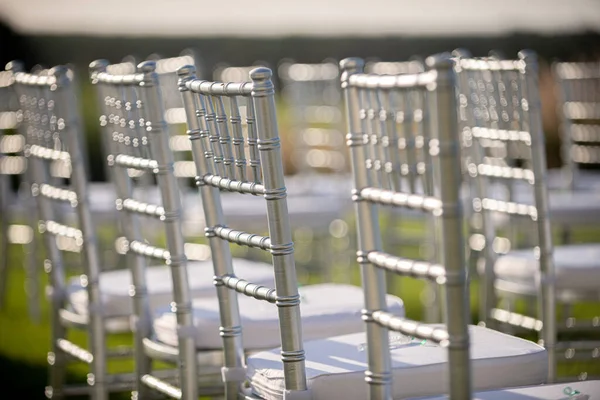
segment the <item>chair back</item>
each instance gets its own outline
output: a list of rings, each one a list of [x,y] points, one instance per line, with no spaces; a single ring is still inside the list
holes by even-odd
[[[278,308],[286,390],[294,392],[306,390],[306,383],[298,291],[291,231],[289,221],[279,136],[278,131],[271,69],[257,68],[250,72],[251,82],[210,82],[196,79],[192,65],[179,69],[180,87],[186,112],[189,137],[198,174],[197,183],[200,190],[206,222],[206,235],[209,240],[215,272],[215,283],[219,300],[224,356],[223,378],[226,385],[227,398],[234,398],[245,376],[244,348],[242,342],[242,329],[237,299],[238,293],[275,304]],[[265,197],[269,236],[262,236],[228,227],[225,222],[220,191]],[[271,252],[276,288],[269,288],[252,283],[236,276],[229,247],[230,242]],[[249,161],[245,157],[245,146],[248,146]],[[242,129],[242,119],[246,120],[247,129]]]
[[[464,241],[462,225],[462,209],[459,197],[461,177],[455,90],[455,76],[450,60],[433,58],[428,59],[430,70],[422,73],[393,75],[372,75],[363,73],[364,62],[360,59],[350,58],[341,62],[342,73],[341,80],[345,98],[348,128],[347,143],[350,149],[353,178],[353,197],[357,219],[358,261],[361,267],[365,300],[363,319],[366,323],[368,362],[366,377],[372,399],[390,399],[392,395],[390,342],[388,330],[449,346],[449,392],[452,399],[465,399],[471,396],[468,323],[469,315],[467,273],[464,263]],[[399,257],[382,249],[382,236],[379,224],[379,210],[381,206],[404,208],[434,215],[438,220],[437,244],[440,249],[440,262],[426,262]],[[428,325],[395,316],[387,311],[385,302],[386,284],[385,271],[401,275],[427,279],[445,286],[446,299],[444,307],[446,326]],[[415,155],[415,148],[404,153],[399,151],[413,125],[420,126],[421,138],[419,148],[429,156],[419,169],[432,172],[421,174],[426,186],[433,188],[432,193],[415,191],[414,185],[402,185],[402,178],[408,174],[403,164]]]
[[[463,147],[466,170],[474,187],[472,202],[473,213],[480,215],[481,233],[471,236],[472,247],[483,251],[482,293],[480,297],[481,321],[491,325],[498,322],[537,331],[548,350],[550,366],[549,371],[550,377],[554,376],[555,319],[555,305],[554,266],[547,193],[545,143],[541,120],[541,112],[538,82],[538,66],[536,54],[529,51],[521,51],[517,60],[460,58],[456,61],[463,127]],[[494,266],[499,255],[506,253],[519,244],[513,239],[506,236],[506,227],[498,223],[497,216],[506,216],[510,222],[507,227],[514,226],[522,221],[532,228],[524,231],[534,241],[536,257],[539,261],[539,271],[536,275],[539,289],[537,318],[527,317],[502,308],[496,298],[495,288],[498,284],[494,271]]]
[[[567,188],[575,188],[580,168],[598,167],[600,163],[600,62],[592,62],[588,63],[554,63],[553,68],[554,76],[557,81],[559,90],[559,103],[558,112],[562,121],[561,129],[562,135],[562,156],[567,179],[565,183]]]
[[[144,361],[142,341],[150,336],[151,324],[147,295],[146,271],[149,257],[170,266],[173,283],[173,307],[176,311],[178,330],[182,332],[190,332],[192,327],[191,302],[181,223],[182,208],[179,189],[173,166],[173,156],[168,146],[169,134],[166,125],[156,62],[146,61],[140,64],[136,73],[110,73],[111,68],[106,61],[98,60],[90,65],[91,79],[101,101],[100,123],[103,130],[102,134],[108,137],[109,149],[107,160],[112,172],[112,178],[117,194],[116,209],[123,214],[121,228],[126,241],[125,247],[133,283],[132,294],[136,319],[135,327],[136,341],[136,366],[139,375],[149,374],[150,368],[149,363]],[[181,385],[181,395],[185,398],[197,398],[195,346],[193,335],[181,335],[179,341],[179,365]],[[149,204],[148,198],[136,199],[136,187],[141,179],[141,171],[153,177],[149,182],[158,186],[159,204]],[[155,219],[162,227],[166,241],[165,249],[157,244],[154,229],[142,228],[143,219]]]
[[[41,74],[34,74],[19,72],[15,74],[15,91],[19,97],[22,119],[19,129],[26,139],[26,153],[31,171],[28,175],[31,180],[31,191],[37,202],[39,215],[38,227],[44,238],[48,258],[45,262],[45,270],[49,273],[52,292],[53,321],[58,324],[58,311],[66,305],[65,266],[61,250],[77,252],[82,250],[85,278],[90,299],[99,299],[98,279],[100,272],[99,254],[95,230],[89,206],[88,173],[84,149],[84,138],[79,118],[73,71],[63,66],[57,66]],[[66,174],[64,179],[52,175],[53,165],[60,165]],[[60,211],[68,206],[76,211],[76,224],[67,218],[71,215]]]
[[[14,74],[22,71],[22,65],[17,62],[10,62],[5,71],[0,71],[0,208],[5,215],[4,218],[8,215],[8,211],[7,207],[13,202],[14,195],[11,176],[23,178],[27,168],[26,159],[24,155],[25,143],[25,137],[17,131],[20,116],[19,105],[19,100],[16,94],[13,86],[14,80]],[[4,237],[8,232],[2,232],[3,240],[8,240]]]

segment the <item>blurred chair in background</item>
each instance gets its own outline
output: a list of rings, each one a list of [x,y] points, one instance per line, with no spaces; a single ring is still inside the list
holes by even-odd
[[[106,371],[107,355],[105,339],[106,319],[100,304],[100,289],[98,283],[100,267],[95,229],[90,211],[86,160],[77,104],[73,72],[65,67],[60,66],[39,74],[15,73],[15,89],[18,95],[23,119],[19,129],[26,138],[28,159],[31,170],[31,191],[36,200],[39,212],[38,227],[45,241],[47,258],[44,262],[44,269],[50,275],[48,293],[50,301],[51,349],[47,356],[50,367],[50,381],[46,391],[47,398],[62,398],[67,395],[90,394],[93,399],[107,400],[109,390],[123,390],[122,376],[108,376]],[[85,275],[81,276],[82,285],[89,299],[89,313],[85,316],[76,315],[72,309],[69,298],[71,291],[66,276],[65,259],[69,256],[62,251],[81,253],[79,262]],[[89,364],[88,385],[80,386],[65,385],[67,362],[74,360]],[[86,329],[89,340],[87,348],[83,348],[68,340],[67,335],[69,328]],[[69,206],[76,210],[76,224],[62,209],[58,206]],[[57,178],[54,168],[61,170],[66,176],[62,179]]]
[[[595,331],[597,315],[592,321],[577,321],[571,313],[574,304],[584,301],[598,302],[600,294],[594,275],[600,273],[600,244],[559,245],[553,249],[550,224],[554,221],[551,192],[547,191],[544,136],[541,124],[537,58],[532,52],[521,51],[519,60],[477,59],[462,58],[457,61],[459,72],[459,91],[471,99],[479,99],[480,104],[470,104],[467,108],[467,125],[464,132],[466,166],[474,186],[473,211],[481,217],[481,234],[470,238],[477,241],[485,260],[480,266],[481,303],[481,320],[492,326],[498,325],[511,331],[524,329],[537,334],[549,353],[549,382],[556,380],[557,353],[564,353],[565,359],[594,360],[600,342],[586,340],[585,332]],[[534,317],[516,312],[515,300],[525,298]],[[493,184],[499,180],[505,181],[510,189],[517,188],[516,201]],[[571,333],[576,336],[557,342],[557,334]],[[561,323],[556,322],[556,304],[562,307]],[[512,225],[520,228],[514,235],[507,237],[506,232]],[[590,377],[586,372],[581,372],[578,379]],[[483,99],[490,107],[484,107]]]
[[[382,104],[374,101],[374,108],[367,110],[365,117],[369,122],[367,129],[370,146],[367,146],[367,152],[375,170],[387,170],[398,168],[404,190],[417,191],[424,194],[433,195],[433,179],[427,179],[426,174],[431,172],[431,162],[427,152],[427,141],[424,131],[426,121],[423,120],[423,105],[418,96],[412,95],[398,100],[402,110],[395,116],[397,123],[397,137],[387,137],[381,134],[382,127],[380,123]],[[382,224],[387,233],[384,237],[384,246],[395,247],[405,254],[416,246],[421,257],[432,262],[436,260],[436,248],[432,241],[435,230],[435,220],[433,216],[406,209],[383,209]],[[406,61],[370,61],[365,64],[365,72],[376,75],[397,75],[423,73],[426,69],[424,60],[415,56]],[[431,323],[440,321],[441,315],[439,286],[425,281],[425,288],[420,295],[424,308],[424,320]],[[390,149],[398,149],[398,160],[388,159],[387,163],[382,154]],[[401,277],[389,275],[390,281],[397,290],[402,291]]]
[[[15,73],[22,72],[22,65],[16,61],[8,64],[5,71],[0,71],[0,241],[0,309],[6,305],[7,288],[9,269],[13,267],[10,263],[9,244],[22,245],[24,251],[25,281],[25,288],[29,315],[32,320],[39,322],[40,318],[40,287],[39,274],[41,270],[37,263],[35,234],[34,227],[37,226],[34,200],[31,195],[30,181],[28,177],[27,160],[25,156],[26,144],[25,136],[18,132],[18,126],[23,117],[20,108],[19,99],[13,88]]]
[[[600,173],[598,169],[600,162],[600,63],[554,63],[553,70],[559,92],[558,113],[562,120],[561,128],[562,136],[562,156],[564,167],[559,171],[549,170],[549,184],[551,189],[586,190],[600,190]],[[589,167],[596,167],[591,171]]]

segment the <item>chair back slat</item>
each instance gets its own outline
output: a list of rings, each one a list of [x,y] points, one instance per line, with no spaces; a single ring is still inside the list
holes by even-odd
[[[361,266],[365,301],[363,320],[367,322],[368,368],[366,374],[371,398],[391,398],[391,360],[388,330],[433,341],[453,349],[449,352],[450,398],[469,398],[471,391],[468,327],[469,314],[466,273],[464,262],[462,222],[462,209],[459,200],[459,190],[461,179],[455,92],[455,77],[451,61],[439,58],[430,58],[431,71],[412,74],[376,75],[362,73],[364,62],[359,59],[342,60],[342,86],[345,95],[348,126],[347,142],[350,148],[354,184],[353,199],[356,203],[358,242],[358,261]],[[441,255],[440,262],[426,262],[399,257],[382,250],[382,236],[379,224],[378,206],[384,205],[422,211],[437,218],[439,230],[436,235]],[[386,309],[384,298],[386,291],[385,271],[407,276],[423,278],[446,285],[446,316],[447,326],[438,328],[392,315]],[[397,139],[388,139],[399,131],[406,146],[387,147]],[[404,150],[397,159],[408,163],[404,166],[393,163],[390,154]],[[409,183],[406,189],[397,183],[408,177]],[[417,171],[422,178],[417,186]],[[412,176],[408,168],[414,168]]]
[[[179,69],[181,91],[188,121],[188,134],[192,143],[193,156],[198,173],[197,182],[200,189],[207,227],[206,235],[209,239],[215,272],[215,282],[220,306],[221,326],[224,348],[224,378],[228,396],[234,396],[240,389],[241,380],[245,374],[233,373],[244,369],[244,350],[241,337],[242,328],[237,299],[238,292],[258,299],[275,303],[279,308],[282,353],[287,391],[303,391],[307,389],[300,323],[299,298],[293,254],[293,246],[287,206],[280,146],[270,70],[265,68],[256,68],[249,74],[253,82],[233,83],[208,82],[195,78],[193,65]],[[269,237],[226,227],[220,193],[222,189],[243,194],[249,193],[264,196],[266,202]],[[271,253],[276,287],[271,289],[248,282],[236,276],[228,243],[260,248]],[[231,131],[237,132],[234,137],[240,147],[244,140],[250,149],[250,174],[234,174],[235,160],[225,168],[223,157],[233,155],[229,135]],[[226,125],[229,110],[229,124],[237,124],[242,114],[242,103],[249,123],[246,131]],[[250,180],[246,181],[244,177],[250,175]],[[215,123],[219,118],[221,125]],[[225,103],[231,108],[226,110]]]

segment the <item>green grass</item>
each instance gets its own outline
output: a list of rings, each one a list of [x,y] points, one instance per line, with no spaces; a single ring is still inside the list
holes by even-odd
[[[6,391],[22,393],[20,397],[29,399],[43,398],[43,390],[46,380],[46,355],[50,342],[49,327],[47,318],[48,305],[44,298],[41,303],[42,309],[42,319],[39,324],[31,321],[28,316],[26,298],[24,290],[24,272],[21,266],[23,262],[23,253],[20,246],[10,246],[11,269],[9,274],[7,304],[0,312],[0,381]],[[350,243],[354,238],[332,240],[329,250],[337,253],[330,266],[337,280],[360,284],[360,271],[352,260],[354,252]],[[419,281],[407,278],[389,278],[390,291],[402,297],[406,305],[408,317],[418,319],[422,317],[422,308],[419,300],[424,284]],[[574,232],[572,238],[574,242],[600,241],[600,230],[592,228],[583,228]],[[574,310],[576,316],[580,318],[599,314],[598,304],[582,304],[576,306]],[[319,278],[315,271],[305,271],[302,263],[298,263],[300,284],[318,283]],[[575,372],[572,368],[585,369],[594,373],[600,373],[600,363],[596,362],[589,364],[580,364],[574,367],[560,366],[560,373]],[[88,367],[81,364],[72,363],[69,367],[69,376],[82,382]],[[413,221],[405,221],[400,235],[417,235],[423,232],[422,227]],[[126,360],[112,363],[110,368],[112,372],[131,370],[133,361]],[[130,343],[131,339],[128,335],[110,336],[109,345]],[[75,331],[69,336],[73,341],[81,345],[86,345],[85,333]],[[471,287],[473,316],[477,316],[477,286],[475,282]],[[417,257],[420,249],[409,245],[405,250],[406,257]],[[355,229],[351,223],[348,228],[351,236]],[[308,265],[315,255],[311,254],[306,261]],[[44,276],[40,285],[46,285]],[[239,250],[233,249],[241,255]]]

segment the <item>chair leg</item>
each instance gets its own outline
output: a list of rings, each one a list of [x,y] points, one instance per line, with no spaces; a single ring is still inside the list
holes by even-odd
[[[91,400],[108,400],[109,396],[109,391],[107,385],[107,358],[106,335],[104,326],[105,322],[100,313],[95,311],[90,314],[91,319],[88,333],[89,337],[90,347],[94,356],[93,362],[91,368],[94,379],[91,395]]]
[[[54,300],[52,305],[51,330],[51,350],[48,354],[47,359],[49,366],[49,386],[46,387],[46,397],[50,399],[64,399],[65,395],[63,391],[65,386],[66,379],[67,355],[57,346],[58,339],[65,337],[66,331],[65,327],[60,322],[59,310],[63,304],[59,301]]]
[[[8,200],[6,198],[9,193],[8,182],[7,176],[1,174],[0,179],[0,236],[1,234],[0,252],[0,309],[4,308],[6,304],[8,271],[9,263],[8,247],[9,247],[8,229],[9,225],[7,207]]]
[[[40,302],[41,302],[40,295],[41,289],[39,280],[40,272],[38,269],[37,242],[35,235],[34,223],[35,219],[32,219],[32,224],[28,225],[32,227],[32,238],[30,243],[23,244],[23,248],[25,259],[25,272],[26,278],[25,287],[27,299],[28,312],[32,321],[39,323],[41,319]]]
[[[144,338],[150,336],[150,321],[148,316],[146,319],[138,318],[134,328],[134,341],[135,363],[135,372],[136,376],[135,389],[137,399],[147,399],[151,398],[153,391],[142,382],[142,377],[152,373],[152,360],[146,355],[143,342]]]

